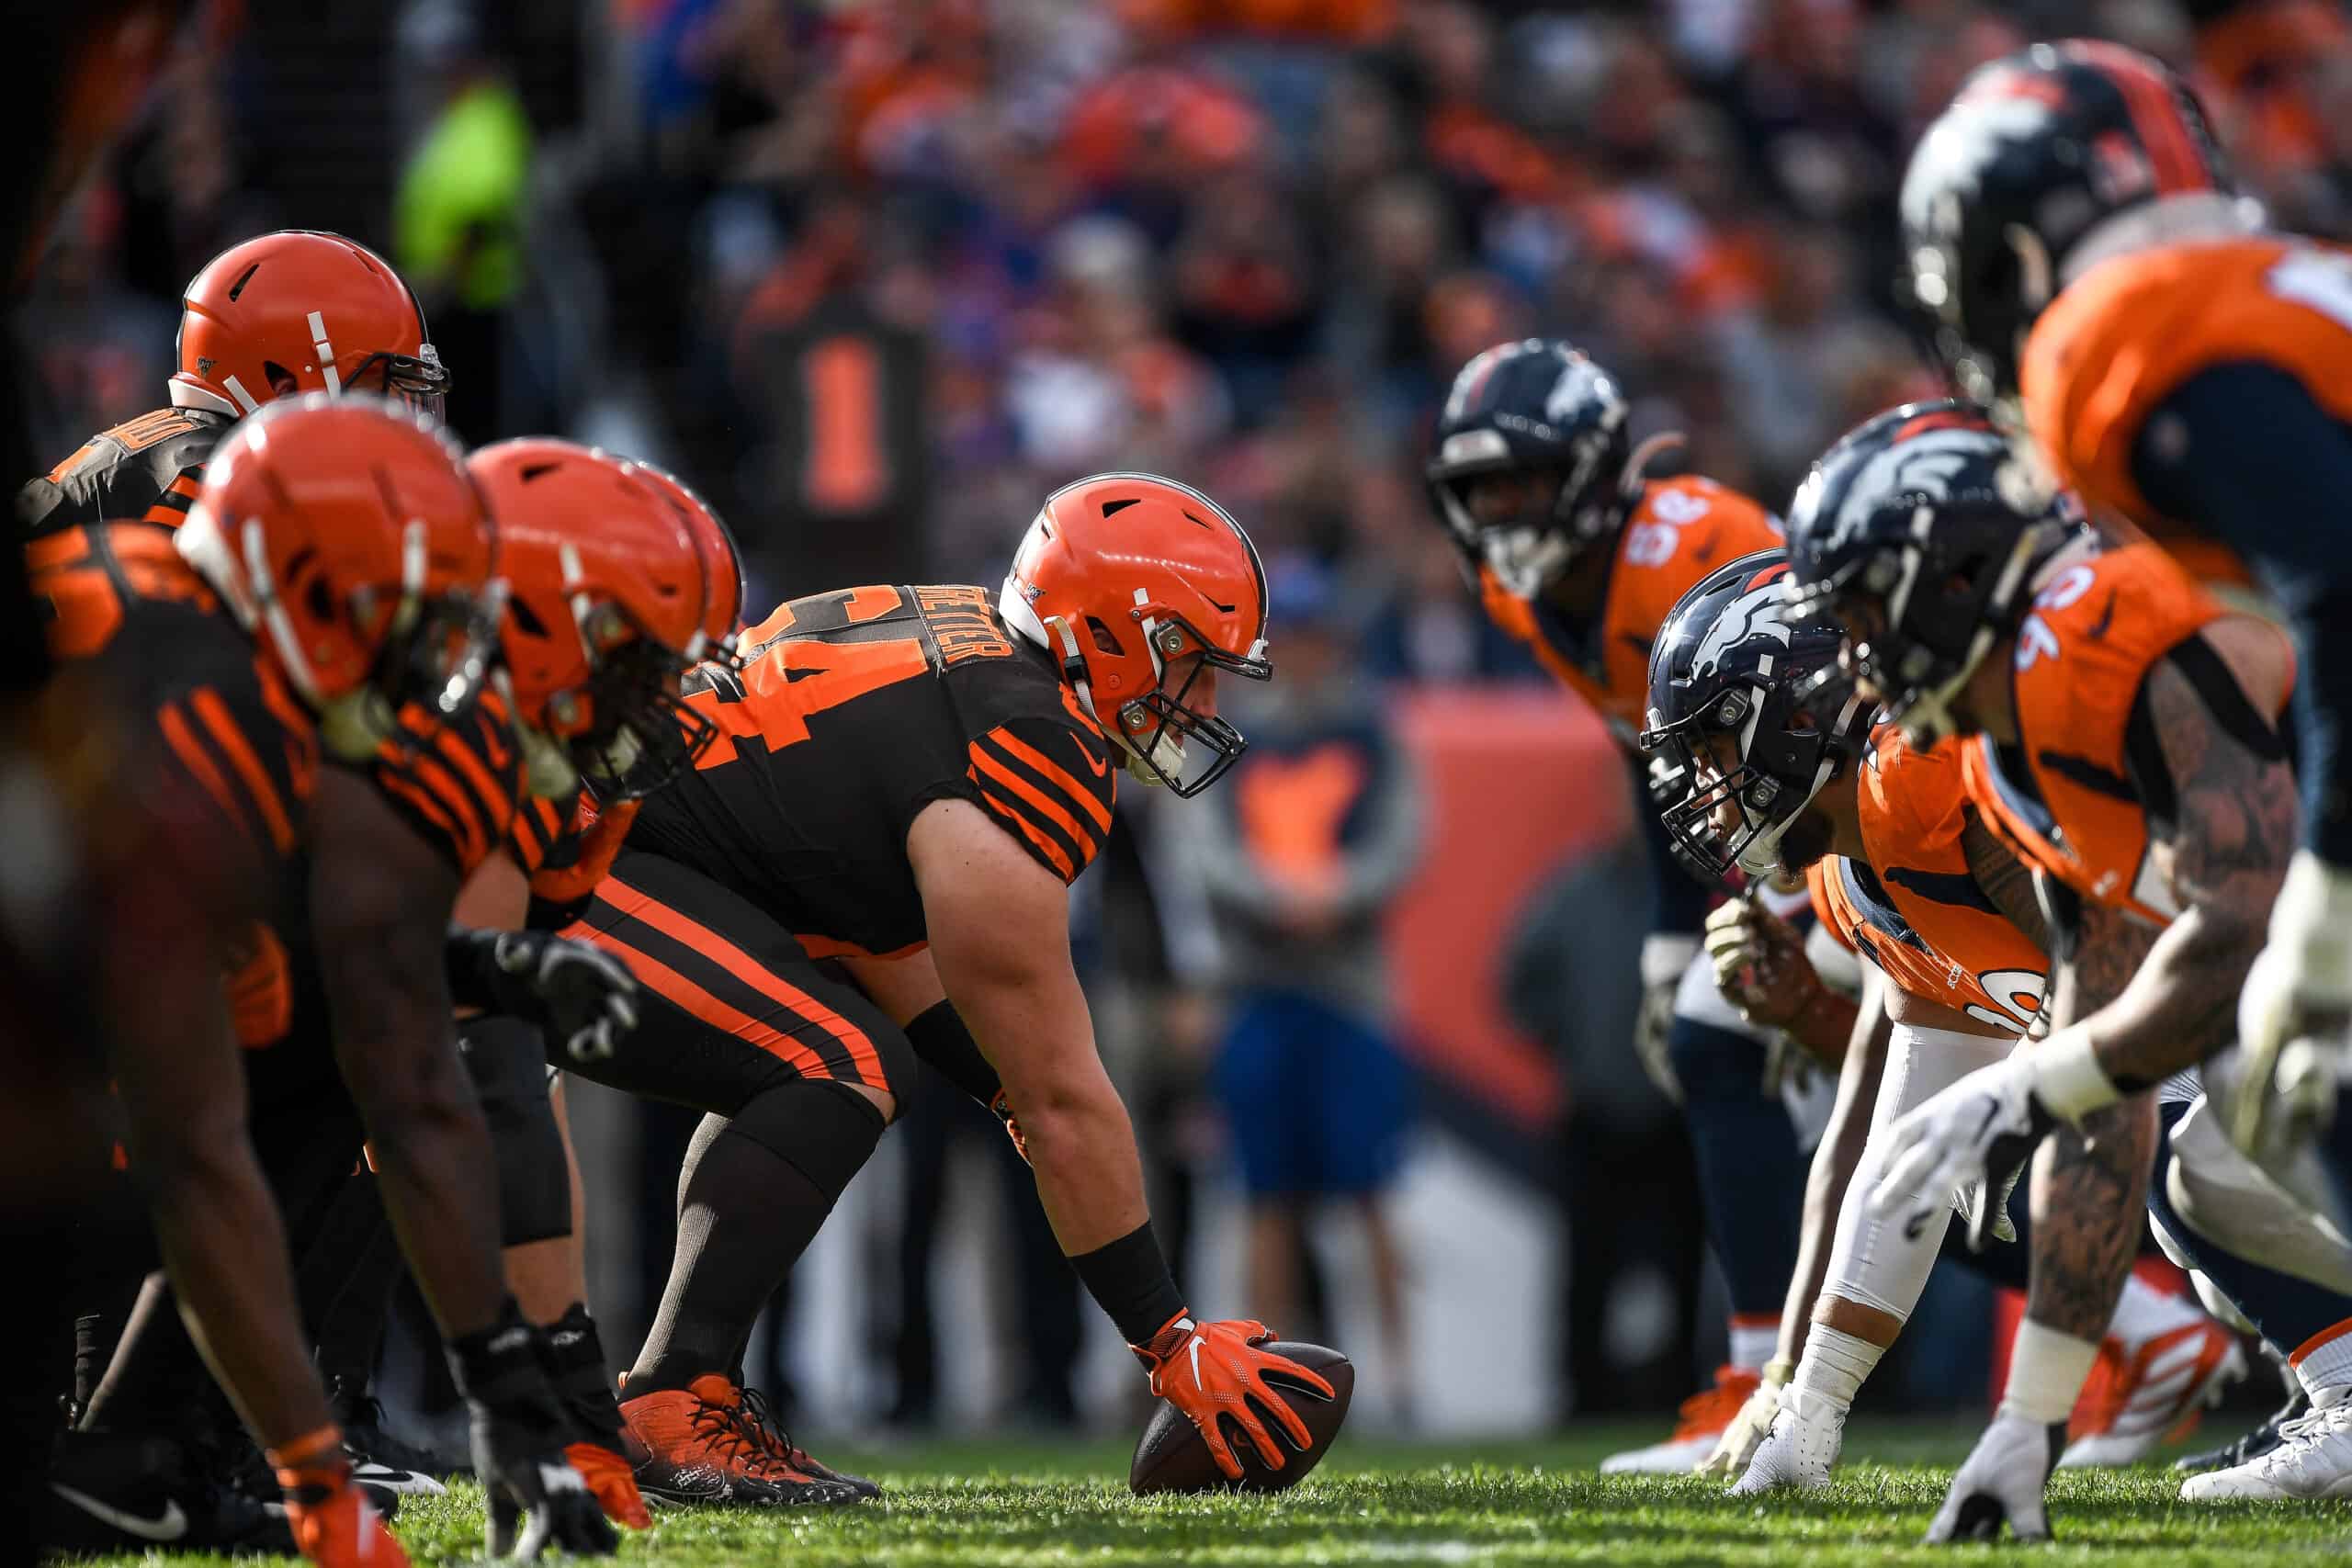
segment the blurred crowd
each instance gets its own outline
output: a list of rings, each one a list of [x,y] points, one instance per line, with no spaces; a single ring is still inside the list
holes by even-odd
[[[1245,523],[1312,609],[1330,706],[1270,716],[1325,726],[1374,757],[1385,741],[1348,706],[1378,682],[1538,678],[1479,613],[1422,493],[1426,434],[1453,370],[1492,342],[1533,333],[1571,337],[1616,372],[1634,402],[1634,437],[1681,432],[1685,464],[1781,508],[1813,456],[1861,415],[1933,389],[1894,292],[1894,186],[1912,139],[1971,67],[2039,36],[2108,35],[2192,69],[2245,175],[2289,228],[2352,238],[2352,19],[2325,0],[2188,5],[2171,0],[1655,0],[1587,5],[1412,0],[423,0],[382,6],[219,0],[198,45],[173,60],[153,107],[62,224],[16,327],[47,452],[157,403],[183,283],[224,243],[278,224],[342,229],[383,250],[418,288],[454,385],[450,421],[469,442],[550,430],[667,462],[708,493],[746,547],[755,610],[794,593],[874,581],[996,581],[1010,541],[1055,483],[1105,467],[1158,470],[1205,488]],[[1204,895],[1347,971],[1372,962],[1363,931],[1412,863],[1409,840],[1367,830],[1359,852],[1384,868],[1370,903],[1304,922],[1259,874]],[[1227,1073],[1357,1073],[1284,1058],[1282,1020],[1330,998],[1272,996],[1257,974],[1238,977],[1250,1031]],[[1295,1253],[1295,1216],[1254,1214],[1261,1270]],[[1242,777],[1212,829],[1248,839],[1258,790]],[[922,1404],[929,1341],[901,1348],[901,1403]],[[1072,1322],[1057,1309],[1039,1355],[1066,1368]],[[1364,1137],[1392,1139],[1401,1110],[1366,1108]],[[1376,1186],[1395,1159],[1369,1146],[1350,1151]]]

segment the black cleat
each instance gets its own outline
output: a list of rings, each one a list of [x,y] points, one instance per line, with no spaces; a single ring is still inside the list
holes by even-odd
[[[364,1385],[345,1375],[331,1380],[329,1391],[334,1414],[344,1433],[344,1447],[354,1466],[354,1480],[367,1492],[388,1519],[391,1512],[381,1506],[385,1495],[445,1495],[446,1488],[438,1477],[452,1471],[431,1453],[395,1436],[383,1427],[383,1408]]]
[[[2290,1421],[2310,1413],[2308,1395],[2298,1384],[2293,1387],[2289,1402],[2265,1422],[2224,1446],[2177,1459],[2172,1468],[2177,1472],[2189,1473],[2233,1468],[2253,1461],[2278,1447],[2282,1440],[2281,1427]]]
[[[192,1467],[180,1444],[168,1437],[67,1431],[56,1440],[49,1479],[48,1518],[40,1539],[47,1549],[67,1552],[193,1551],[293,1555],[296,1546],[286,1518],[233,1487]]]

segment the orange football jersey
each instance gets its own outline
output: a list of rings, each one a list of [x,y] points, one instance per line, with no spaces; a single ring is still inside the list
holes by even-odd
[[[1966,794],[1961,762],[1953,748],[1919,751],[1905,742],[1896,726],[1877,729],[1856,782],[1860,819],[1868,862],[1832,856],[1815,886],[1815,907],[1849,945],[1869,957],[1897,988],[2011,1032],[2024,1033],[2041,1008],[2048,969],[2047,957],[1987,899],[1968,866],[1962,840]]]
[[[1584,630],[1580,647],[1563,642],[1554,633],[1559,623],[1506,590],[1488,569],[1480,569],[1482,593],[1488,615],[1498,626],[1530,648],[1547,670],[1594,705],[1629,750],[1645,722],[1650,647],[1668,615],[1684,593],[1713,570],[1749,553],[1781,547],[1784,536],[1776,519],[1757,502],[1702,477],[1648,481],[1619,536],[1600,623]]]
[[[2149,829],[2127,756],[2127,730],[2143,680],[2168,651],[2226,613],[2160,546],[2143,542],[2070,555],[2038,594],[2018,635],[2012,688],[2020,739],[2007,765],[1989,737],[1975,737],[1962,749],[1967,789],[1991,828],[2017,852],[2098,904],[2124,908],[2161,924],[2177,913],[2169,891],[2148,865]]]
[[[2222,364],[2253,360],[2289,371],[2335,417],[2352,422],[2352,252],[2301,239],[2260,236],[2163,246],[2103,261],[2062,291],[2030,333],[2021,364],[2020,381],[2029,427],[2057,472],[2094,509],[2119,512],[2163,542],[2194,531],[2193,521],[2156,514],[2132,479],[2132,455],[2147,417],[2197,372]]]

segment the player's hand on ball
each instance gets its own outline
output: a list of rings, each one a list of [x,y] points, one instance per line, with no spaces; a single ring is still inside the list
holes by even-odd
[[[1235,1420],[1268,1469],[1281,1470],[1286,1454],[1266,1424],[1271,1417],[1289,1438],[1292,1450],[1307,1449],[1313,1439],[1306,1425],[1263,1378],[1273,1371],[1327,1399],[1337,1397],[1329,1381],[1292,1360],[1260,1349],[1275,1337],[1264,1324],[1250,1320],[1196,1321],[1186,1313],[1170,1320],[1147,1345],[1129,1347],[1147,1369],[1152,1393],[1170,1402],[1193,1423],[1220,1471],[1230,1480],[1240,1481],[1244,1472],[1223,1431],[1221,1416]]]

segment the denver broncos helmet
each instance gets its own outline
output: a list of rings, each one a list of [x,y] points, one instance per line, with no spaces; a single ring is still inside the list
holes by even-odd
[[[1442,412],[1426,475],[1433,506],[1467,560],[1491,569],[1508,591],[1528,598],[1565,572],[1582,551],[1616,533],[1632,503],[1623,481],[1628,460],[1625,400],[1607,372],[1564,340],[1532,338],[1496,345],[1475,356],[1458,373]],[[1542,479],[1538,498],[1509,519],[1480,521],[1469,508],[1469,482],[1498,472]]]
[[[1781,870],[1781,841],[1799,815],[1866,739],[1875,713],[1837,672],[1841,637],[1834,622],[1793,609],[1786,595],[1787,557],[1780,551],[1762,551],[1727,564],[1695,584],[1671,611],[1651,649],[1647,726],[1637,742],[1645,752],[1665,760],[1679,780],[1679,798],[1661,802],[1661,819],[1684,862],[1709,877],[1725,878],[1735,866],[1755,876]]]
[[[2021,339],[2059,290],[2101,256],[2182,231],[2253,228],[2259,209],[2240,198],[2201,106],[2185,84],[2156,61],[2113,43],[2074,39],[2040,44],[1977,69],[1923,136],[1911,156],[1899,197],[1905,276],[1898,282],[1929,323],[1934,350],[1963,396],[1988,404],[2015,392]]]
[[[1845,435],[1818,460],[1797,492],[1787,519],[1791,602],[1800,615],[1822,614],[1845,629],[1847,668],[1917,743],[1928,744],[1952,728],[1948,707],[1997,638],[2012,631],[2028,608],[2033,570],[2083,530],[2080,509],[2069,491],[2052,489],[2030,462],[2017,452],[1981,405],[1948,400],[1904,405],[1875,416]]]

